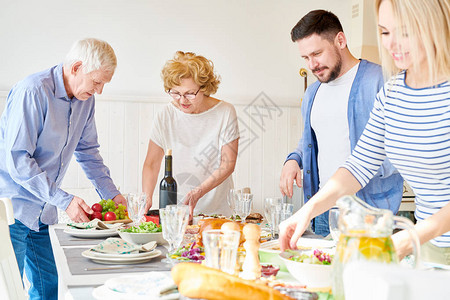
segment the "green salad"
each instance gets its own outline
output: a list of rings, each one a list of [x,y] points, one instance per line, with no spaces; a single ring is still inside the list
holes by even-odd
[[[153,233],[162,232],[162,230],[161,225],[158,225],[150,221],[151,222],[144,222],[137,226],[129,227],[131,228],[129,228],[119,230],[123,232],[138,233]]]
[[[315,250],[314,250],[312,255],[304,254],[305,253],[300,254],[297,252],[290,250],[285,250],[285,252],[287,252],[291,255],[287,258],[289,259],[298,262],[311,264],[330,265],[334,256],[317,249]]]

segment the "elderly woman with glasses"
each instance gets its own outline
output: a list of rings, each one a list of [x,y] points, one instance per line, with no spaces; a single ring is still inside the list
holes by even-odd
[[[143,167],[143,191],[148,195],[147,202],[147,210],[152,206],[152,197],[163,157],[167,149],[172,149],[173,161],[173,175],[178,185],[178,203],[182,202],[190,206],[190,215],[201,213],[230,215],[231,213],[226,201],[227,193],[233,186],[231,175],[235,167],[238,150],[239,131],[235,108],[227,102],[211,97],[218,90],[219,78],[214,72],[214,67],[212,62],[204,57],[191,53],[178,51],[173,58],[166,63],[162,71],[165,91],[173,98],[156,116],[151,132],[147,155]]]

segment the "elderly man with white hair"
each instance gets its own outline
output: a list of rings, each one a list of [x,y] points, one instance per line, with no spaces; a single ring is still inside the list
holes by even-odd
[[[29,291],[30,299],[57,299],[58,277],[48,231],[48,225],[57,223],[57,207],[66,212],[73,222],[84,222],[89,220],[87,214],[91,214],[92,210],[83,199],[63,191],[60,186],[73,154],[103,199],[112,199],[117,203],[125,205],[126,201],[114,184],[100,154],[94,117],[95,105],[94,93],[101,94],[105,84],[111,82],[117,63],[115,53],[108,43],[95,39],[84,39],[75,43],[63,63],[41,72],[29,76],[15,85],[9,93],[5,109],[0,122],[0,196],[11,198],[14,207],[15,224],[10,226],[10,234],[21,276],[25,268],[26,275],[31,284]]]

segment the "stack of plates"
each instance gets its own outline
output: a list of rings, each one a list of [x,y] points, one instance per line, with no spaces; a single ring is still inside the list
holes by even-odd
[[[81,255],[92,260],[95,262],[103,264],[135,264],[145,262],[151,260],[152,258],[160,256],[162,252],[156,249],[152,251],[148,252],[137,253],[123,254],[118,254],[102,253],[93,251],[89,249],[90,250],[83,251]]]

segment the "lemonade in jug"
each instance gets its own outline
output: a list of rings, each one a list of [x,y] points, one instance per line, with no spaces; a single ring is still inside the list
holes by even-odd
[[[419,247],[418,238],[412,222],[408,219],[402,217],[394,216],[391,210],[379,209],[372,207],[355,196],[344,196],[336,202],[340,210],[339,217],[339,227],[340,235],[333,263],[333,295],[336,300],[344,299],[344,290],[342,277],[345,266],[352,261],[366,261],[390,264],[391,263],[398,263],[398,258],[391,237],[394,228],[405,229],[410,233],[413,242],[414,256],[417,262]]]

